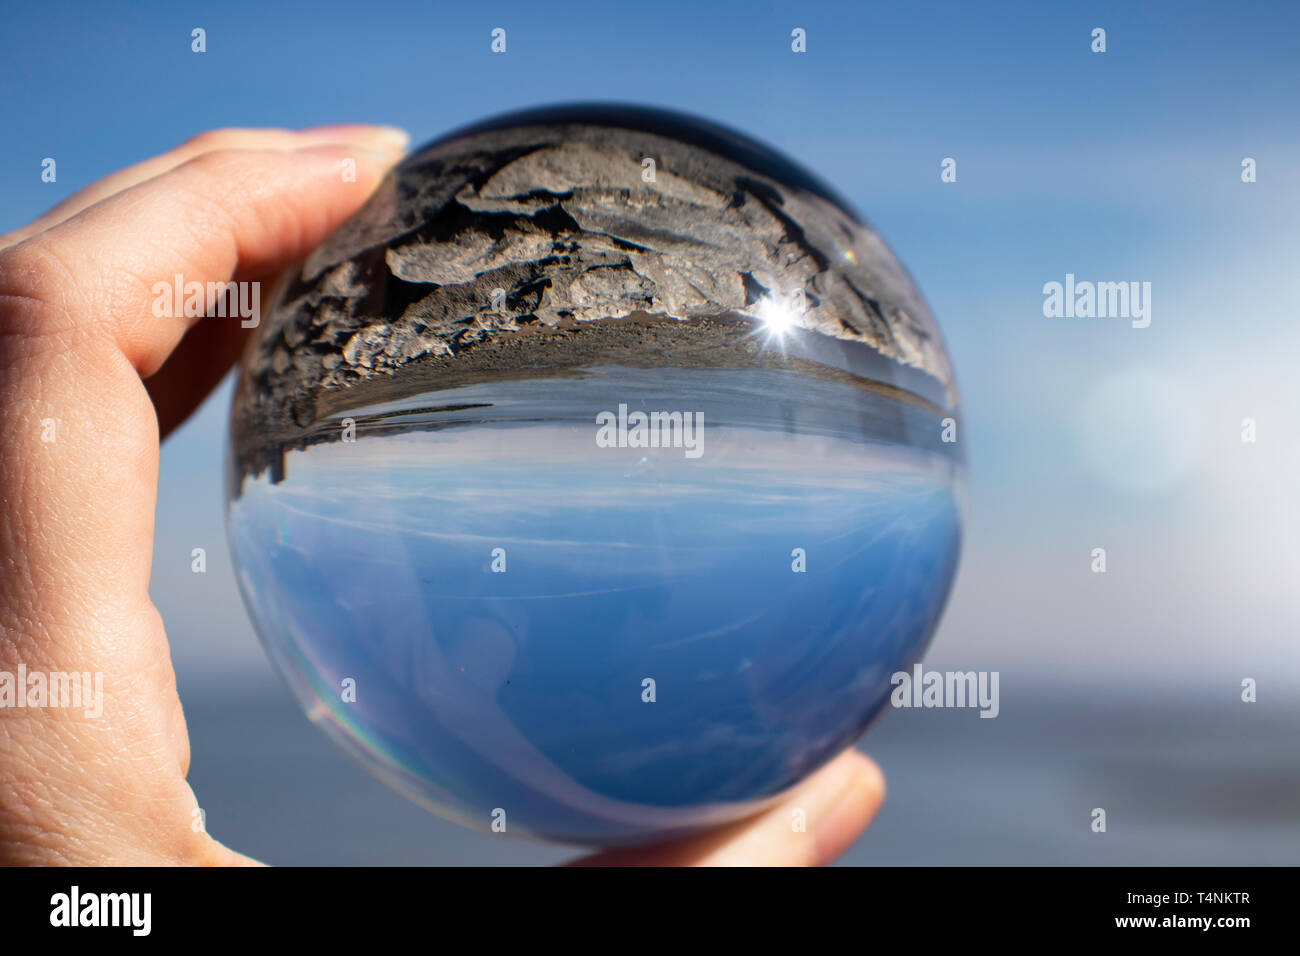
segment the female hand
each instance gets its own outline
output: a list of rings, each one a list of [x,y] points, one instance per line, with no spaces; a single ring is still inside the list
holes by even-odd
[[[160,439],[182,422],[229,370],[248,334],[238,318],[158,318],[153,311],[155,282],[265,281],[303,257],[361,205],[405,148],[401,132],[381,127],[339,126],[302,131],[224,130],[201,135],[171,152],[116,173],[78,193],[35,222],[0,239],[0,674],[103,673],[103,710],[93,718],[74,708],[0,708],[0,862],[14,864],[252,864],[194,826],[199,804],[187,783],[189,745],[162,619],[148,596]],[[808,780],[777,808],[714,833],[658,847],[604,853],[578,861],[590,864],[809,864],[829,862],[857,838],[883,799],[883,778],[868,758],[849,750]],[[806,831],[792,826],[796,808],[805,811]],[[355,177],[341,175],[345,159],[354,162]]]

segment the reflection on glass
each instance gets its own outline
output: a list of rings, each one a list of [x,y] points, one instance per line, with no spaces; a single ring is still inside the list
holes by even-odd
[[[581,377],[475,386],[337,414],[358,423],[356,440],[319,444],[288,454],[283,481],[249,480],[229,511],[231,534],[245,592],[268,645],[315,717],[384,778],[412,797],[468,824],[486,828],[496,807],[506,809],[508,829],[569,842],[618,843],[691,828],[756,809],[853,741],[887,700],[890,674],[917,659],[940,613],[956,561],[959,533],[955,463],[937,447],[919,447],[908,435],[937,435],[931,414],[876,394],[783,372],[599,369]],[[621,405],[703,414],[702,449],[601,447],[596,418]],[[348,679],[355,681],[355,701],[343,700]]]

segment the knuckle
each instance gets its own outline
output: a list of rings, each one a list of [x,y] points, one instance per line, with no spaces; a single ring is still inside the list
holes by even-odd
[[[188,221],[197,234],[210,233],[212,227],[230,228],[237,217],[235,209],[240,190],[244,188],[249,177],[249,151],[236,149],[219,149],[197,156],[184,163],[177,171],[177,184],[184,195],[183,203]]]
[[[41,234],[0,251],[0,334],[19,333],[38,335],[69,331],[75,326],[68,300],[70,292],[75,287],[70,280],[69,269]]]
[[[0,281],[6,291],[14,291],[32,288],[38,284],[46,269],[45,256],[37,236],[20,243],[0,250]]]
[[[207,176],[223,179],[246,162],[247,154],[245,150],[229,147],[222,147],[207,151],[186,161],[182,167]]]
[[[204,152],[231,147],[248,133],[245,129],[229,127],[202,131],[186,140],[180,148],[185,151],[200,151]]]
[[[279,128],[263,129],[243,127],[224,127],[203,131],[191,137],[181,145],[180,150],[187,153],[202,153],[253,146],[267,139],[292,135],[289,130]]]

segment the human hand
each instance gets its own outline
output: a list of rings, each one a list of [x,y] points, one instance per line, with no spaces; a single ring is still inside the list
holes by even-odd
[[[110,176],[78,193],[28,226],[0,238],[0,638],[0,673],[103,673],[104,703],[99,717],[55,707],[0,710],[0,863],[85,865],[250,864],[252,860],[224,847],[195,825],[198,803],[187,782],[189,744],[163,624],[148,594],[160,440],[189,415],[232,366],[247,334],[237,318],[158,318],[153,311],[155,282],[264,281],[302,258],[362,204],[404,149],[405,135],[381,127],[337,126],[304,131],[224,130],[198,136],[175,150]],[[808,864],[829,862],[857,838],[883,799],[883,777],[867,758],[850,750],[814,775],[773,810],[715,832],[657,847],[606,852],[578,861],[587,864]],[[790,825],[795,808],[806,814],[806,832]],[[355,163],[355,182],[339,175],[347,159]]]

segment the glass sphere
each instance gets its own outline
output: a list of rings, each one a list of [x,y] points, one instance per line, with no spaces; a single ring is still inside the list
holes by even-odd
[[[227,526],[241,590],[265,647],[310,716],[377,776],[430,810],[478,829],[574,844],[620,845],[669,839],[757,812],[858,738],[889,700],[892,675],[919,660],[945,604],[959,553],[963,467],[953,375],[938,330],[917,290],[874,230],[827,186],[770,148],[699,119],[643,108],[575,105],[513,114],[462,130],[418,150],[393,170],[364,207],[282,282],[242,361],[230,420]]]

